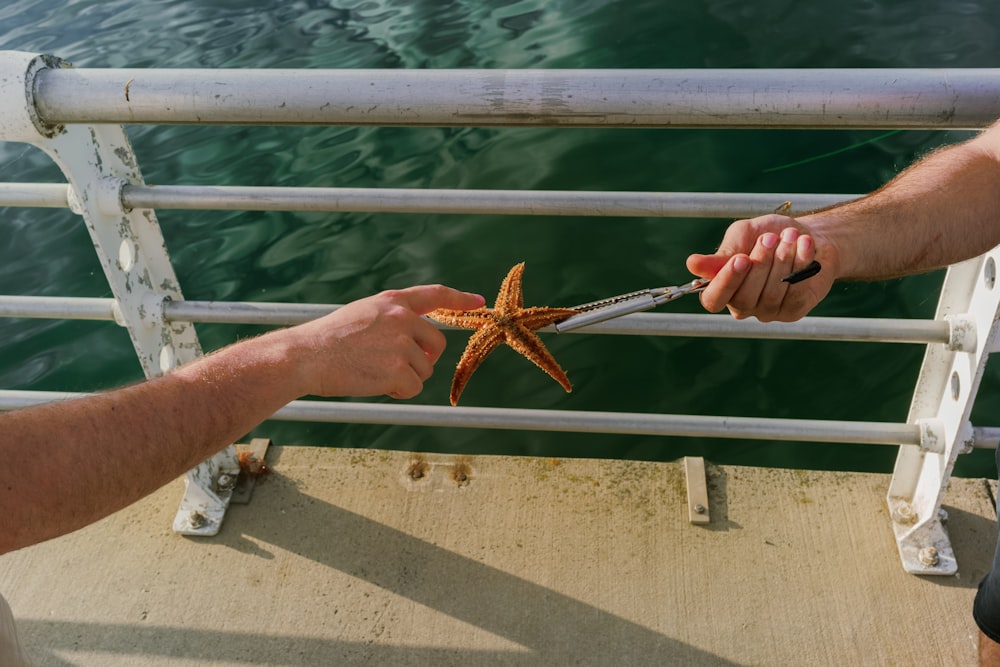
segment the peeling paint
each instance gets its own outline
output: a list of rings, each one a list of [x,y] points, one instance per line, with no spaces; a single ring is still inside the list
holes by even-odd
[[[93,165],[97,171],[103,173],[103,159],[100,153],[99,145],[100,143],[97,136],[96,129],[91,126],[89,129],[92,145],[94,161]]]
[[[127,147],[121,146],[114,149],[114,153],[125,166],[132,170],[136,170],[138,168],[134,153]]]

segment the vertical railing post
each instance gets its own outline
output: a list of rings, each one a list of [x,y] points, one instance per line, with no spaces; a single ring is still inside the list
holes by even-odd
[[[943,524],[947,517],[941,506],[957,455],[971,451],[973,439],[970,415],[988,357],[994,346],[994,330],[1000,306],[1000,287],[996,286],[1000,250],[1000,246],[981,256],[949,268],[943,284],[935,319],[948,321],[952,330],[948,345],[932,344],[928,346],[917,381],[907,422],[921,426],[921,444],[900,446],[887,499],[892,524],[904,570],[915,574],[953,574],[958,570],[955,556]]]
[[[163,302],[183,300],[158,222],[153,210],[126,210],[121,203],[122,185],[143,183],[134,152],[121,125],[91,125],[46,126],[37,116],[33,100],[33,82],[39,70],[69,66],[49,56],[0,51],[0,140],[24,142],[44,150],[59,166],[69,182],[73,209],[84,219],[115,298],[119,323],[127,328],[146,377],[155,377],[202,354],[193,324],[188,322],[164,321]],[[234,449],[231,445],[187,474],[185,494],[174,522],[174,530],[183,534],[212,535],[218,532],[232,493],[232,484],[239,470]]]

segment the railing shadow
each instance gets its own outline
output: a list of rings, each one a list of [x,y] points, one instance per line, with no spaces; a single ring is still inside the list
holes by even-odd
[[[342,664],[403,665],[654,665],[729,666],[737,664],[594,606],[431,543],[297,490],[289,480],[275,479],[266,483],[288,484],[283,490],[286,506],[295,507],[295,519],[252,517],[243,506],[232,508],[222,533],[212,541],[261,558],[272,558],[268,544],[359,579],[518,645],[510,650],[434,647],[434,636],[426,637],[425,646],[398,645],[391,642],[345,640],[334,637],[307,637],[268,633],[266,624],[258,630],[243,632],[204,630],[198,628],[89,623],[55,620],[25,620],[18,625],[33,647],[46,646],[48,650],[33,656],[39,667],[66,667],[77,664],[59,656],[71,652],[112,655],[116,661],[131,655],[147,658],[162,656],[199,664],[217,662],[295,667]],[[247,625],[255,625],[250,611]]]
[[[942,507],[947,513],[948,517],[946,527],[959,567],[959,576],[938,577],[934,576],[924,578],[939,586],[977,589],[982,579],[991,569],[998,538],[998,528],[996,520],[987,518],[950,505],[946,502]],[[984,480],[984,485],[989,483]]]
[[[84,663],[62,656],[70,652],[107,656],[117,664],[124,664],[122,656],[136,655],[136,661],[149,665],[151,658],[165,657],[191,664],[266,665],[270,667],[316,667],[332,665],[507,665],[516,666],[565,665],[604,665],[625,664],[640,665],[727,666],[733,663],[678,642],[658,647],[658,653],[639,657],[613,655],[607,650],[589,656],[577,651],[522,652],[406,646],[249,632],[210,631],[176,627],[144,627],[132,625],[40,620],[18,623],[24,634],[48,637],[52,640],[48,649],[30,656],[38,667],[78,667],[85,664],[107,664],[102,662]]]

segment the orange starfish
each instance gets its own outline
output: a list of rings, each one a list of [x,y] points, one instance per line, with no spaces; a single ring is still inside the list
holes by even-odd
[[[513,266],[502,283],[493,309],[483,307],[473,310],[460,310],[440,309],[430,312],[427,317],[446,324],[476,330],[470,338],[466,348],[457,365],[450,392],[450,403],[457,406],[458,399],[471,376],[489,354],[501,344],[506,343],[546,372],[568,392],[573,389],[568,377],[534,331],[545,326],[555,323],[577,313],[575,309],[542,307],[523,308],[522,278],[524,267],[523,262]]]

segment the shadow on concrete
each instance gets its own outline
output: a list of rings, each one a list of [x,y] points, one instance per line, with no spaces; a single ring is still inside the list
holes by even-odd
[[[241,551],[268,558],[264,545],[270,544],[365,581],[522,646],[510,651],[434,648],[434,637],[426,637],[426,646],[415,647],[380,643],[376,636],[366,642],[268,634],[266,627],[239,632],[206,631],[195,628],[70,622],[55,620],[21,620],[18,626],[31,647],[47,646],[49,650],[33,657],[41,667],[62,667],[78,663],[65,661],[58,655],[77,652],[154,657],[167,656],[194,664],[211,663],[288,666],[351,664],[394,665],[664,665],[727,666],[736,664],[608,612],[297,491],[289,480],[268,480],[286,487],[281,490],[288,515],[233,508],[221,535],[213,539]],[[245,537],[265,543],[256,545]]]
[[[958,565],[958,576],[927,576],[922,578],[932,583],[940,585],[976,589],[982,579],[989,571],[991,567],[998,535],[997,522],[973,513],[945,504],[942,508],[947,512],[948,518],[945,526],[951,542]],[[887,523],[887,528],[891,536],[891,528]]]
[[[612,665],[616,664],[686,666],[727,666],[737,664],[661,637],[653,653],[638,658],[614,656],[611,651],[618,643],[608,636],[609,648],[593,655],[584,655],[579,651],[545,650],[541,652],[524,652],[420,647],[340,641],[333,639],[293,637],[254,632],[205,631],[191,628],[138,626],[126,624],[83,623],[63,621],[31,620],[19,622],[19,627],[25,636],[47,637],[49,648],[40,652],[36,648],[31,657],[39,667],[79,667],[103,662],[85,663],[72,656],[64,658],[59,656],[76,653],[111,656],[120,661],[123,656],[135,656],[134,664],[161,664],[159,660],[165,657],[187,664],[266,665],[272,667],[325,667],[335,665],[381,665],[392,666],[425,665],[508,665],[515,666],[568,665]],[[605,635],[615,630],[613,626],[601,631]]]

